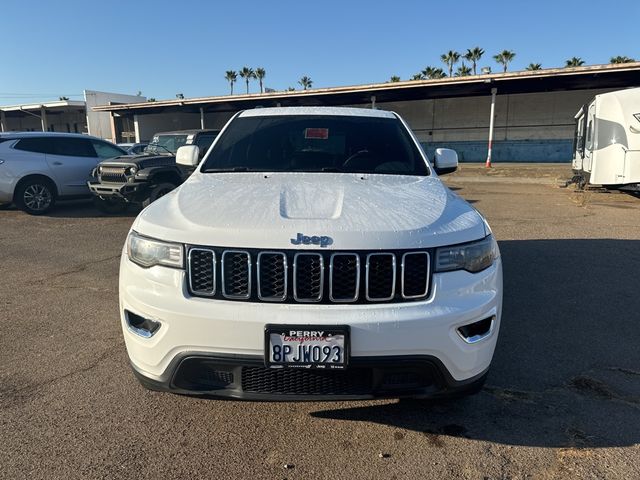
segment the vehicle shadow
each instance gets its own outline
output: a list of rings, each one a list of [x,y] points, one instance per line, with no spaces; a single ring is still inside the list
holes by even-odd
[[[128,217],[135,218],[142,208],[131,204],[124,212],[114,213],[105,213],[96,208],[91,199],[83,199],[81,200],[70,200],[58,202],[51,211],[43,216],[55,218],[88,218],[111,217]]]
[[[325,419],[372,422],[422,432],[436,446],[442,442],[442,436],[463,437],[505,444],[542,447],[589,448],[624,446],[640,443],[640,351],[637,340],[640,299],[637,276],[640,269],[640,240],[585,240],[540,240],[500,242],[504,272],[504,309],[500,336],[488,382],[482,392],[466,399],[437,403],[407,401],[313,412],[312,416]]]

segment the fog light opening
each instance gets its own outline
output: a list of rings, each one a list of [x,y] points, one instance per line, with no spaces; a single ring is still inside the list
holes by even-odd
[[[162,323],[139,316],[125,309],[125,315],[129,330],[138,335],[145,338],[149,338],[153,336],[160,327]]]
[[[467,343],[472,344],[480,341],[489,336],[492,332],[496,316],[492,316],[473,323],[458,327],[457,332],[462,339]]]

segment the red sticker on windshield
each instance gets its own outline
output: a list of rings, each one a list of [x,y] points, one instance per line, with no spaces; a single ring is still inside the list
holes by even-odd
[[[324,140],[328,139],[329,134],[329,130],[326,128],[305,128],[305,139],[320,139]]]

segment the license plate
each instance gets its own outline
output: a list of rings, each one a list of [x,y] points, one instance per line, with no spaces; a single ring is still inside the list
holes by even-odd
[[[282,325],[281,325],[266,325],[265,330],[265,363],[268,368],[301,368],[340,369],[345,368],[348,362],[349,348],[349,329],[345,326]]]

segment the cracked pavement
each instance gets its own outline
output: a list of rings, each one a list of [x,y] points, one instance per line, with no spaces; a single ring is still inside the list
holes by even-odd
[[[489,479],[640,478],[640,349],[638,345],[640,246],[640,198],[620,193],[580,192],[556,187],[556,179],[569,176],[569,166],[496,166],[490,173],[476,165],[463,165],[460,172],[446,177],[448,184],[486,215],[499,241],[504,263],[505,298],[502,330],[487,387],[477,396],[449,403],[389,400],[358,402],[267,403],[209,400],[145,391],[130,372],[118,321],[117,280],[119,255],[135,212],[117,217],[101,216],[86,201],[63,204],[48,217],[31,217],[15,210],[0,211],[0,462],[0,478],[312,478],[442,478]]]

